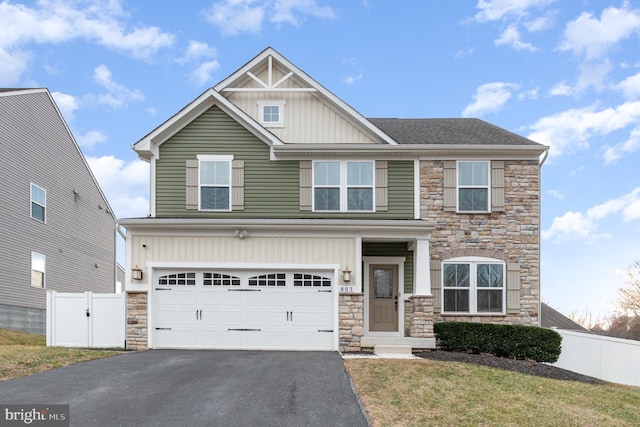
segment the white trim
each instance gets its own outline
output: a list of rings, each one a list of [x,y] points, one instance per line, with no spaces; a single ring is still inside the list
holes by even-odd
[[[406,261],[406,257],[372,257],[366,256],[362,258],[364,266],[364,278],[363,282],[364,294],[364,310],[365,336],[404,336],[404,264]],[[370,285],[369,268],[371,264],[378,265],[396,265],[398,269],[398,331],[389,332],[369,331],[369,295]]]
[[[351,278],[353,283],[355,280],[356,285],[355,293],[363,293],[363,280],[362,263],[363,265],[362,248],[363,246],[362,237],[355,237],[355,261],[356,265],[352,267],[355,276]]]
[[[441,298],[441,315],[452,315],[463,316],[467,315],[482,316],[499,316],[506,315],[507,311],[506,305],[507,299],[507,264],[504,260],[492,258],[467,256],[468,257],[461,257],[453,258],[441,261]],[[480,288],[483,290],[502,290],[502,311],[498,312],[479,312],[477,309],[477,295],[478,291],[477,282],[477,264],[492,264],[501,265],[503,270],[503,286],[500,288]],[[445,300],[444,293],[445,289],[444,282],[445,278],[444,267],[445,264],[469,264],[469,288],[446,288],[449,289],[467,289],[469,293],[469,312],[453,311],[445,311]]]
[[[456,213],[491,213],[492,204],[491,199],[491,184],[492,164],[491,160],[463,160],[456,160]],[[460,163],[487,163],[487,185],[460,185]],[[460,188],[465,189],[487,189],[487,210],[460,210],[459,202],[460,198]]]
[[[414,285],[413,290],[415,295],[422,296],[431,296],[432,294],[430,278],[431,274],[430,269],[430,241],[427,239],[417,239],[414,250]]]
[[[231,212],[233,204],[232,195],[233,191],[232,190],[232,175],[233,171],[232,162],[235,156],[231,155],[197,155],[198,165],[198,210],[205,212]],[[228,184],[225,185],[221,184],[203,184],[200,182],[201,176],[201,162],[218,162],[222,163],[226,162],[228,165]],[[202,206],[201,193],[202,186],[207,187],[224,188],[225,186],[228,190],[228,208],[224,209],[203,209]]]
[[[376,212],[376,164],[375,160],[366,159],[350,160],[330,160],[312,160],[312,212],[319,212],[362,213],[371,213]],[[337,163],[339,166],[339,185],[318,185],[319,188],[337,188],[339,191],[339,210],[317,210],[316,207],[315,193],[316,187],[315,177],[316,163]],[[348,189],[355,188],[371,189],[372,195],[372,210],[348,210]],[[348,181],[348,165],[351,163],[366,163],[371,164],[371,185],[355,185],[349,186]]]
[[[421,179],[420,160],[414,160],[414,219],[421,219]],[[431,197],[428,194],[427,197]]]
[[[154,156],[150,161],[150,180],[149,184],[150,188],[150,210],[149,214],[152,218],[156,216],[156,184],[155,186],[156,178],[156,159]]]

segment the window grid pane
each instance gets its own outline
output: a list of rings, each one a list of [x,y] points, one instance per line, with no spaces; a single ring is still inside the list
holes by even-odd
[[[201,209],[206,210],[229,210],[229,187],[201,187],[201,196],[200,205]]]
[[[200,185],[230,185],[230,162],[226,161],[200,161]]]
[[[263,109],[263,122],[270,123],[276,123],[280,122],[280,107],[278,106],[264,106]]]

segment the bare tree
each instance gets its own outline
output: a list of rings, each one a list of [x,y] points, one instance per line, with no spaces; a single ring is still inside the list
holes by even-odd
[[[619,295],[618,306],[623,313],[632,314],[636,316],[640,316],[640,261],[636,261],[627,269],[626,274],[625,286],[619,289]]]

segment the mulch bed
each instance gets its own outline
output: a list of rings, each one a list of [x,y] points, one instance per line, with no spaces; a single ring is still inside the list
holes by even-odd
[[[592,384],[604,384],[604,381],[553,366],[529,360],[518,360],[505,358],[484,354],[477,354],[442,351],[423,351],[413,355],[426,359],[469,363],[531,375],[560,380],[575,381]]]

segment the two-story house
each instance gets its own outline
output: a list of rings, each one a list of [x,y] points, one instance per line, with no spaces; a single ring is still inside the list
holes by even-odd
[[[115,292],[115,216],[48,90],[44,89],[0,89],[0,192],[2,199],[0,206],[0,272],[0,327],[45,334],[46,289],[64,292]]]
[[[352,351],[384,344],[434,348],[433,322],[452,320],[538,325],[540,294],[539,271],[539,185],[541,158],[548,148],[478,119],[367,119],[270,47],[207,91],[132,146],[139,156],[151,164],[151,206],[149,218],[120,220],[127,229],[126,284],[128,303],[127,334],[129,348],[311,349]]]

